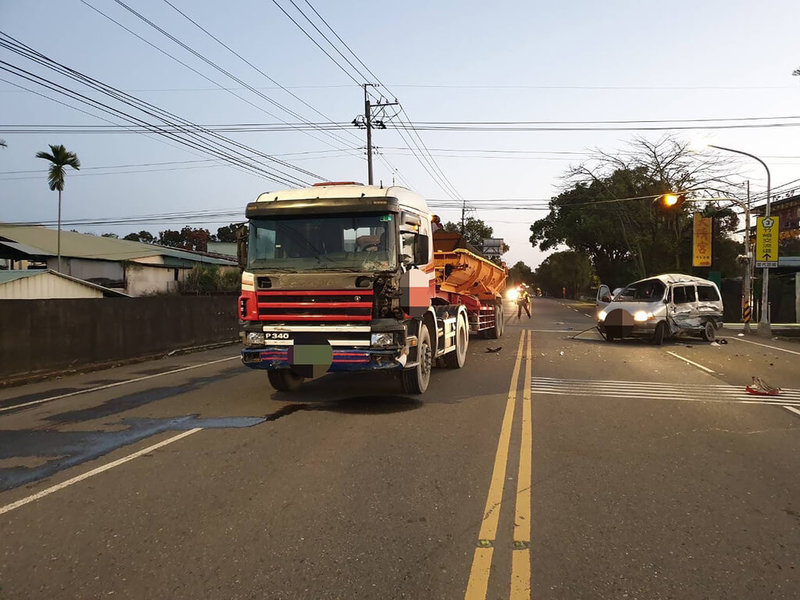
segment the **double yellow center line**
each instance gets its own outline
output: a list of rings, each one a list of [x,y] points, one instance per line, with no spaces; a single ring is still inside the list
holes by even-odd
[[[532,450],[531,397],[531,376],[532,332],[524,331],[520,338],[519,346],[513,371],[487,498],[477,546],[475,550],[466,593],[465,600],[485,600],[487,592],[502,503],[514,416],[516,411],[517,390],[523,357],[525,358],[525,378],[523,382],[521,438],[513,536],[510,593],[510,600],[529,599],[531,583],[530,562]]]

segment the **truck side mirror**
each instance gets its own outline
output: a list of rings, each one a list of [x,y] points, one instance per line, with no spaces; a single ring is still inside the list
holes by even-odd
[[[429,251],[429,236],[418,235],[416,240],[415,249],[414,263],[418,265],[424,265],[428,263]]]
[[[248,229],[245,224],[236,230],[237,258],[240,269],[245,270],[247,265],[248,245]]]

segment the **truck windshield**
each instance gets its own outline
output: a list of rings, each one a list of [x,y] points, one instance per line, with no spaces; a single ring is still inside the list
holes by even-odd
[[[356,216],[295,216],[275,218],[251,218],[248,251],[248,269],[275,269],[297,271],[330,270],[339,269],[364,271],[391,270],[397,267],[396,237],[393,214],[360,214]]]

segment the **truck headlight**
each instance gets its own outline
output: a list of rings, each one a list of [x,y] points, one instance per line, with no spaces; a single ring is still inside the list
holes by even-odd
[[[607,315],[607,312],[604,310],[602,310],[598,312],[597,317],[599,321],[603,322],[605,319]]]
[[[640,310],[634,313],[633,318],[635,322],[645,322],[653,318],[653,313],[648,312]]]
[[[245,339],[245,344],[249,346],[254,346],[265,345],[266,341],[264,332],[248,332]]]
[[[370,340],[370,345],[378,347],[392,345],[394,341],[393,333],[372,333]]]

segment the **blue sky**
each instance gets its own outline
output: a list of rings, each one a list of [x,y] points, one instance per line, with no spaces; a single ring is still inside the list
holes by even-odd
[[[800,65],[800,2],[790,1],[620,2],[404,2],[386,6],[367,2],[313,0],[311,4],[383,84],[390,99],[398,98],[411,122],[672,120],[780,117],[775,123],[800,124],[800,111],[800,78],[791,75]],[[33,157],[50,144],[62,144],[79,155],[83,169],[68,174],[62,210],[64,220],[129,219],[123,224],[73,226],[80,231],[127,233],[144,229],[154,232],[187,224],[215,229],[236,220],[259,193],[288,186],[233,167],[151,134],[11,133],[9,126],[88,126],[108,123],[14,86],[20,84],[93,113],[100,113],[0,70],[0,137],[9,145],[0,151],[0,221],[52,221],[56,215],[56,195],[46,187],[46,162]],[[0,0],[0,30],[59,62],[200,125],[299,121],[188,53],[115,2],[77,0],[30,2]],[[442,208],[461,198],[510,245],[509,264],[522,260],[534,268],[544,257],[528,243],[530,224],[547,213],[532,202],[515,211],[486,209],[492,199],[547,199],[558,193],[561,175],[595,149],[615,153],[637,134],[654,140],[669,132],[599,131],[458,132],[419,131],[425,146],[458,195],[441,188],[394,129],[376,131],[373,140],[384,158],[375,160],[375,181],[404,183],[428,198],[444,220],[458,220],[460,210]],[[335,122],[347,123],[364,111],[361,87],[326,56],[270,1],[218,2],[171,0],[172,4],[293,94],[288,94],[204,33],[164,1],[129,0],[126,4],[213,62],[308,121],[323,121],[307,104]],[[223,134],[239,142],[328,179],[367,181],[363,131],[351,127],[332,138],[320,132],[286,131]],[[681,139],[691,137],[757,154],[770,165],[773,187],[800,178],[800,127],[780,127],[675,132]],[[0,47],[0,59],[78,90],[82,87]],[[743,159],[734,165],[759,193],[765,186],[764,169],[753,160]],[[226,92],[91,9],[90,5],[239,96]],[[210,211],[214,218],[186,217],[167,223],[132,222],[132,217]],[[290,0],[277,1],[311,32]],[[294,3],[313,17],[306,0]]]

